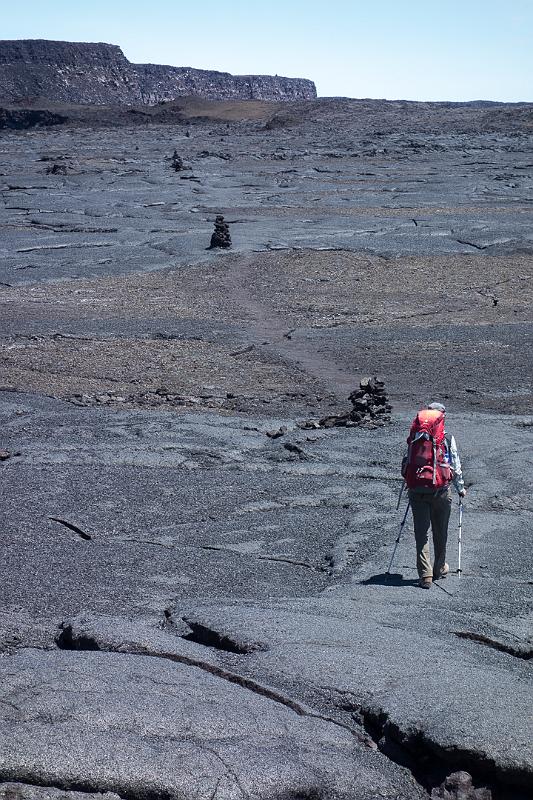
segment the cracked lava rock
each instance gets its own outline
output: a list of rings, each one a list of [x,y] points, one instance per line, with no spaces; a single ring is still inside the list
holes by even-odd
[[[321,100],[299,104],[216,102],[187,99],[146,109],[66,107],[62,125],[29,130],[3,129],[0,284],[0,454],[2,525],[0,568],[0,800],[430,800],[528,800],[532,795],[530,563],[522,555],[533,512],[529,458],[532,441],[532,106]],[[398,547],[394,575],[385,575],[402,517],[394,511],[406,432],[421,398],[444,398],[469,485],[463,533],[463,573],[458,576],[457,499],[452,505],[447,557],[451,573],[429,593],[419,591],[410,516]],[[230,250],[205,250],[216,213],[240,227]],[[10,109],[10,125],[28,124],[43,112]],[[174,145],[191,172],[175,174],[170,164]],[[45,165],[65,162],[68,174],[45,173]],[[293,423],[312,418],[307,436]]]

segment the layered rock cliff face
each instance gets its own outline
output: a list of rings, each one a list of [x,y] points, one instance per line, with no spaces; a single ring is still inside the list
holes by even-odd
[[[118,45],[77,43],[43,40],[0,40],[0,102],[15,103],[43,99],[61,103],[137,105],[142,104],[151,105],[189,95],[197,95],[210,99],[256,99],[277,101],[316,98],[316,89],[313,81],[275,76],[236,76],[226,73],[198,69],[146,64],[136,65],[129,62]]]
[[[179,96],[199,95],[207,99],[249,99],[282,101],[289,100],[312,99],[316,98],[316,88],[312,81],[304,79],[292,79],[278,76],[256,75],[242,75],[234,76],[229,73],[197,69],[147,64],[135,66],[141,89],[142,102],[152,105],[158,102],[172,100]]]
[[[136,72],[118,46],[103,44],[84,44],[38,40],[0,41],[0,99],[5,102],[18,102],[41,98],[63,103],[110,104],[134,104],[141,101]]]

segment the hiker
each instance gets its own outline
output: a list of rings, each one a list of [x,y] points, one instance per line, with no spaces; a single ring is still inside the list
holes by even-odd
[[[425,589],[430,589],[433,580],[446,577],[450,567],[445,561],[449,519],[452,505],[451,487],[452,483],[462,499],[466,494],[460,461],[454,437],[446,434],[445,427],[445,407],[441,403],[433,402],[418,413],[411,426],[408,442],[408,452],[402,463],[402,474],[408,488],[413,517],[419,579],[419,585]],[[432,568],[430,558],[428,535],[431,523],[435,560]]]

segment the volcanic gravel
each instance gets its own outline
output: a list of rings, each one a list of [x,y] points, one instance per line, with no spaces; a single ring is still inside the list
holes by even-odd
[[[0,395],[3,538],[0,566],[0,798],[14,800],[116,800],[425,798],[456,800],[524,800],[532,792],[530,573],[527,555],[533,514],[531,472],[533,176],[531,106],[490,107],[322,100],[285,106],[202,103],[160,108],[144,124],[122,111],[52,109],[71,120],[48,128],[0,133]],[[448,550],[450,576],[425,593],[418,589],[411,522],[400,542],[391,575],[385,575],[406,500],[396,512],[400,465],[410,421],[421,403],[444,401],[449,430],[457,439],[468,490],[463,521],[463,573],[457,571],[457,506],[454,499]],[[319,421],[382,404],[393,406],[386,425],[319,428]],[[218,214],[230,228],[232,249],[207,249]],[[173,170],[173,152],[189,169]]]

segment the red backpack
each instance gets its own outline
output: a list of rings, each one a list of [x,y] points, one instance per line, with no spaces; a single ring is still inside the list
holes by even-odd
[[[420,410],[412,424],[407,442],[408,446],[408,453],[402,463],[402,474],[409,489],[425,488],[435,491],[445,487],[452,481],[453,474],[449,461],[449,456],[444,427],[444,413],[440,411],[431,409]]]

